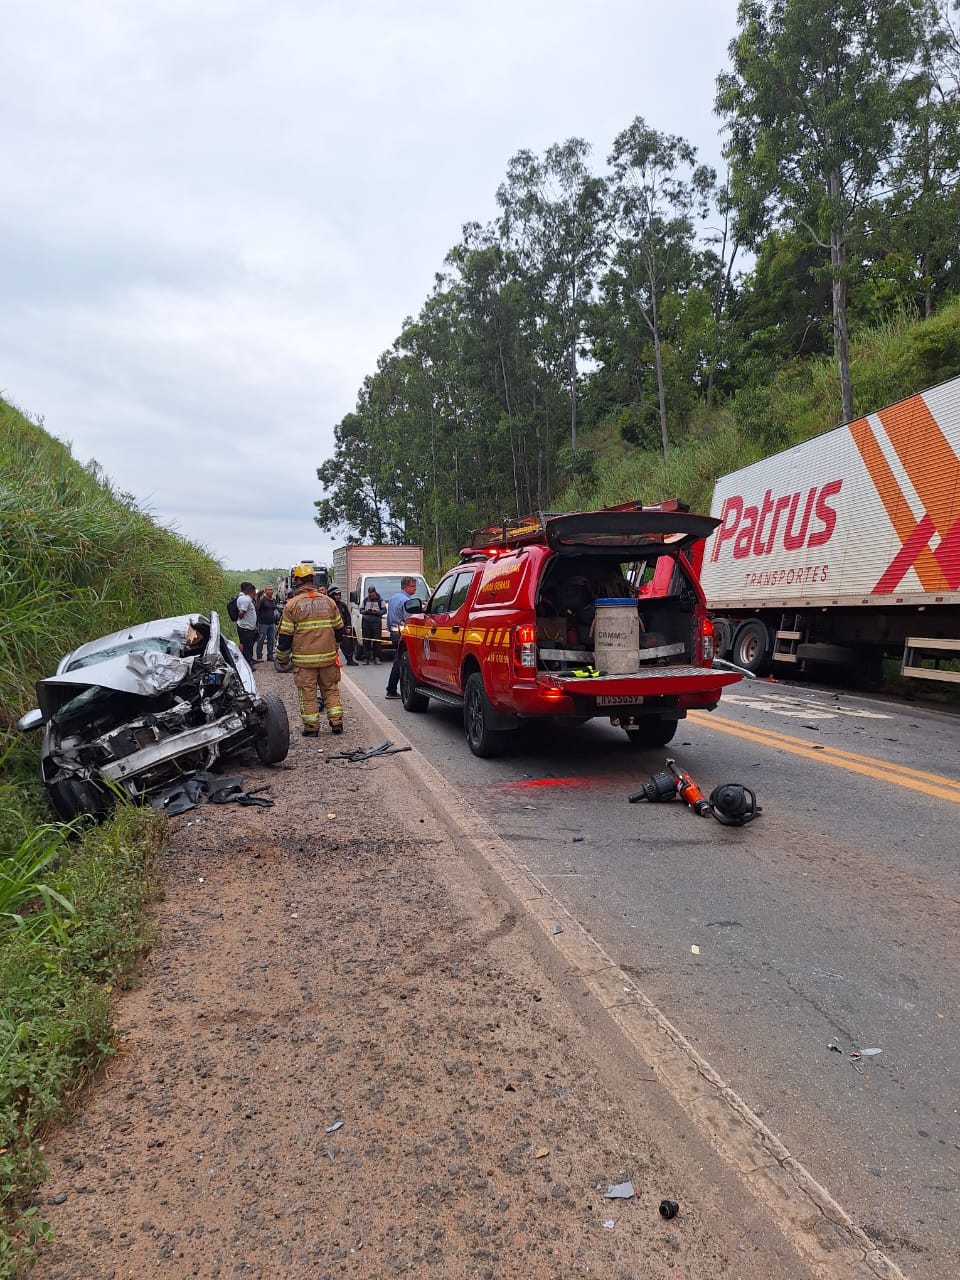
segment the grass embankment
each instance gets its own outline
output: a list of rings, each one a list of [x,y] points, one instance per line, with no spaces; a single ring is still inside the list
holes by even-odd
[[[128,980],[135,957],[150,943],[144,908],[157,891],[152,868],[164,824],[153,812],[126,806],[101,827],[76,830],[50,821],[39,780],[37,736],[18,736],[15,720],[35,704],[34,681],[51,673],[60,657],[80,642],[146,619],[209,608],[229,591],[220,566],[201,548],[156,525],[149,516],[73,459],[68,449],[0,399],[0,1278],[22,1274],[45,1227],[32,1198],[45,1173],[41,1143],[44,1127],[62,1111],[68,1099],[113,1048],[111,990]]]

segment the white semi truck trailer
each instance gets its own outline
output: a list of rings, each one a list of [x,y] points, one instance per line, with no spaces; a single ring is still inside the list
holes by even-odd
[[[722,521],[704,547],[701,580],[714,621],[716,652],[755,673],[788,673],[821,663],[848,666],[869,682],[879,679],[883,657],[898,656],[904,676],[960,682],[960,380],[956,378],[718,479],[711,512]]]

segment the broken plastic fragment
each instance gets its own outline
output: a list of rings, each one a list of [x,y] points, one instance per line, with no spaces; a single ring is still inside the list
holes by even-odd
[[[343,1119],[336,1121],[327,1127],[325,1129],[325,1133],[330,1134],[339,1130],[344,1124]]]
[[[700,955],[700,949],[697,944],[691,944],[691,951],[693,954]]]
[[[564,932],[564,926],[559,922],[554,925],[552,930],[552,934],[556,935]]]
[[[545,1157],[549,1155],[549,1148],[540,1148],[534,1155],[534,1159],[540,1159]]]
[[[635,1191],[632,1183],[630,1180],[609,1187],[604,1198],[611,1199],[628,1199],[635,1196]]]
[[[613,1219],[606,1219],[602,1225],[604,1229],[610,1230],[614,1229],[615,1223]]]
[[[882,1052],[882,1048],[868,1048],[860,1050],[860,1056],[865,1057],[878,1055]]]

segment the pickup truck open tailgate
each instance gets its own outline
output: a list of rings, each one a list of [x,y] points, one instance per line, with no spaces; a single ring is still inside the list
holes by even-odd
[[[596,698],[599,705],[628,705],[647,697],[681,694],[694,694],[716,690],[737,682],[743,677],[738,673],[724,670],[687,665],[683,666],[659,666],[635,673],[593,677],[587,677],[562,674],[540,676],[540,683],[546,683],[571,696],[588,696]],[[603,700],[608,698],[617,700],[608,703]]]

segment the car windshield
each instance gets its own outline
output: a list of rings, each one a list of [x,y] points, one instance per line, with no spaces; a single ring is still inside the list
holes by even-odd
[[[106,648],[102,648],[84,655],[69,663],[65,670],[71,671],[102,663],[128,653],[157,652],[179,657],[183,651],[183,638],[174,636],[155,636],[146,638],[128,639]]]
[[[366,587],[374,586],[385,603],[401,589],[400,585],[402,577],[415,576],[416,588],[414,594],[422,600],[426,600],[429,595],[429,590],[425,581],[421,576],[417,575],[398,574],[396,575],[379,575],[366,578]]]

